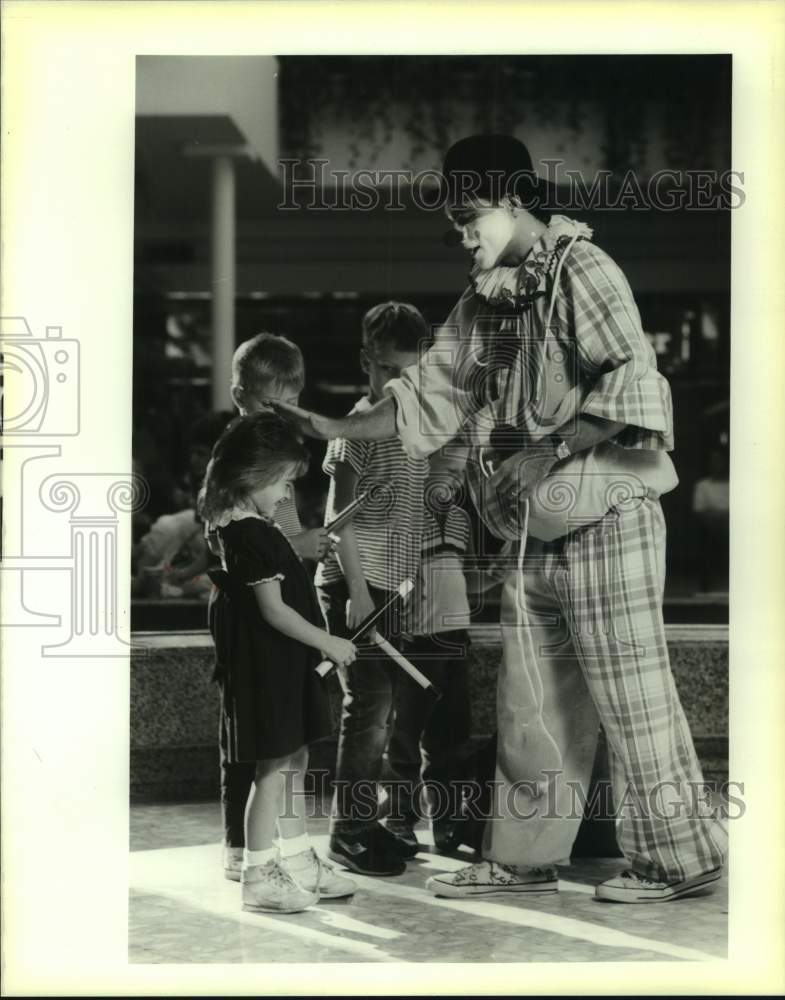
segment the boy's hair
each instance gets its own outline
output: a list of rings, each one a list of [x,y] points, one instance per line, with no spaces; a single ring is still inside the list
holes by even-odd
[[[427,324],[421,313],[411,304],[393,301],[389,301],[377,305],[368,310],[362,319],[363,344],[365,348],[389,345],[400,351],[418,351],[421,344],[430,342],[430,332]]]
[[[258,393],[271,383],[279,387],[290,387],[302,390],[305,380],[305,369],[303,356],[298,346],[285,337],[267,332],[262,332],[243,343],[235,350],[232,361],[232,386],[243,386],[249,393]]]
[[[274,483],[280,479],[289,467],[294,466],[296,475],[302,475],[308,468],[309,453],[291,422],[275,413],[265,411],[235,418],[229,425],[214,446],[199,495],[197,509],[200,516],[210,525],[215,525],[222,515],[248,496],[251,491]]]

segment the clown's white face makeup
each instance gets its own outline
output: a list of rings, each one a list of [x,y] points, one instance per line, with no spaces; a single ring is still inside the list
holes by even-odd
[[[488,270],[503,261],[516,235],[516,218],[509,206],[493,205],[488,202],[478,200],[470,206],[448,209],[447,215],[457,231],[462,235],[462,246],[470,253],[474,265],[483,270]]]

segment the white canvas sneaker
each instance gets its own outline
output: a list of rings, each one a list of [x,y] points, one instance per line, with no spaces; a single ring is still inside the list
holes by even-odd
[[[512,866],[493,861],[484,860],[453,872],[430,877],[426,883],[426,888],[437,896],[453,898],[463,898],[511,893],[539,893],[556,892],[558,888],[558,878],[556,868],[552,866]]]
[[[253,911],[287,913],[299,912],[318,902],[319,897],[318,892],[309,892],[296,883],[292,877],[278,861],[274,859],[264,865],[245,868],[242,873],[242,910]]]
[[[721,877],[721,869],[717,868],[692,878],[676,882],[663,882],[640,875],[629,869],[623,871],[595,887],[595,896],[601,900],[626,903],[645,903],[667,901],[695,893],[703,890]]]
[[[321,899],[334,899],[353,895],[356,890],[356,883],[351,879],[338,873],[332,865],[318,856],[313,847],[305,851],[286,859],[282,863],[298,884],[308,891],[318,892]]]

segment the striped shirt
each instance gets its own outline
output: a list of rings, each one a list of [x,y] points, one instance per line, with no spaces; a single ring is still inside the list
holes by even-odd
[[[471,534],[470,520],[466,511],[456,506],[451,506],[445,515],[439,516],[426,508],[424,525],[422,557],[417,589],[412,597],[411,618],[407,628],[414,635],[434,635],[468,627],[470,619],[466,580],[463,571],[463,560],[469,546]]]
[[[336,509],[334,476],[338,463],[347,463],[358,477],[357,494],[368,493],[368,501],[359,509],[352,522],[358,544],[363,571],[367,584],[386,590],[394,590],[407,578],[415,579],[419,567],[423,528],[423,491],[429,468],[427,458],[407,456],[398,438],[375,441],[351,441],[339,438],[329,442],[322,469],[331,477],[325,516],[326,524],[340,512]],[[336,553],[331,553],[317,568],[315,585],[325,585],[342,579],[343,575]],[[352,413],[363,412],[372,407],[366,396],[353,407]]]
[[[298,534],[303,531],[296,505],[295,499],[287,497],[282,500],[276,505],[274,513],[274,520],[285,536],[290,537]]]
[[[433,512],[426,507],[423,530],[422,553],[423,560],[448,551],[464,556],[468,550],[471,534],[471,528],[468,514],[462,508],[452,505],[445,514]]]

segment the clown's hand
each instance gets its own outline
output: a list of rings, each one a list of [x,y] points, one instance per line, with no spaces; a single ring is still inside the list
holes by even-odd
[[[271,401],[271,404],[277,412],[293,421],[297,426],[302,434],[316,439],[325,440],[341,436],[341,421],[323,416],[282,401]]]
[[[530,496],[536,487],[550,472],[557,459],[552,453],[534,452],[518,452],[505,459],[491,478],[490,484],[498,493],[503,495],[513,502],[522,502]]]

